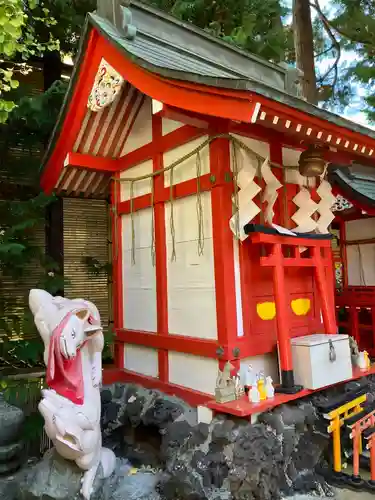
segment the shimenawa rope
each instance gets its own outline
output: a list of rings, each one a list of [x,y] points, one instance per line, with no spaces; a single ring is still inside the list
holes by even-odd
[[[176,250],[175,233],[173,179],[174,169],[178,166],[192,157],[196,155],[197,195],[197,200],[196,204],[198,227],[198,255],[203,255],[204,247],[204,224],[203,207],[201,195],[201,178],[202,168],[201,151],[212,142],[217,139],[226,138],[231,141],[232,155],[233,189],[234,193],[232,201],[233,209],[233,213],[236,217],[236,239],[238,239],[240,233],[238,207],[238,187],[237,180],[239,171],[237,154],[238,148],[242,148],[247,153],[255,158],[258,163],[258,177],[260,174],[260,166],[266,159],[254,151],[243,142],[237,138],[230,134],[219,134],[210,137],[204,141],[197,147],[169,165],[163,168],[138,177],[112,177],[113,182],[121,184],[126,183],[130,183],[130,207],[131,229],[132,246],[131,255],[132,264],[135,265],[135,233],[134,210],[134,183],[144,180],[150,179],[151,183],[151,205],[152,209],[151,232],[151,257],[154,266],[155,264],[155,236],[154,201],[154,193],[153,178],[163,173],[170,172],[170,195],[169,199],[170,205],[170,221],[169,221],[172,244],[171,255],[171,261],[176,261]],[[115,220],[117,222],[117,215],[118,197],[117,188],[115,185],[114,196],[114,202],[115,206],[113,209]],[[115,222],[114,227],[115,234],[113,239],[117,250],[117,225]],[[281,164],[270,162],[271,167],[284,168]]]

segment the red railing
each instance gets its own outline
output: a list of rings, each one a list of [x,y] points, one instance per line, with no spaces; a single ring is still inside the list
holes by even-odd
[[[336,292],[336,307],[337,323],[341,333],[345,333],[351,336],[357,341],[360,350],[366,350],[371,356],[375,356],[375,287],[369,286],[352,286]]]

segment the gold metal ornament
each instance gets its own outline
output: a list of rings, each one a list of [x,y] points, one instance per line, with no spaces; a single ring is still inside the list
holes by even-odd
[[[320,176],[324,173],[326,162],[323,156],[323,148],[319,147],[313,145],[308,147],[308,149],[302,152],[299,159],[299,171],[302,176],[307,177],[316,177]]]

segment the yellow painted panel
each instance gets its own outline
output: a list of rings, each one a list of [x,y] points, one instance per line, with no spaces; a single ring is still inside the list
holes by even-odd
[[[306,298],[300,298],[298,299],[292,300],[291,305],[291,307],[294,313],[298,316],[303,316],[307,315],[310,310],[311,306],[311,302],[310,299]]]
[[[275,303],[273,302],[266,302],[262,303],[258,303],[256,307],[258,316],[263,320],[265,320],[265,321],[274,319],[276,315],[276,310]]]

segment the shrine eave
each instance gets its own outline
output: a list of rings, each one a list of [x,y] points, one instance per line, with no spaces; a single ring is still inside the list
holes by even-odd
[[[209,36],[205,32],[179,22],[157,10],[132,1],[132,10],[135,14],[133,22],[137,25],[137,35],[132,39],[128,39],[107,20],[93,13],[88,16],[83,32],[78,56],[65,100],[41,168],[41,185],[47,192],[53,190],[60,175],[67,155],[71,153],[87,108],[87,99],[102,57],[121,74],[126,81],[140,92],[165,105],[186,111],[223,119],[252,124],[258,124],[293,137],[297,143],[321,143],[331,148],[363,157],[372,161],[375,156],[375,132],[313,105],[291,94],[287,84],[287,69],[270,64]],[[241,69],[250,64],[253,68],[253,74]],[[197,51],[193,50],[192,42],[197,43]],[[205,51],[199,47],[199,43],[204,45]],[[166,18],[169,24],[162,25]],[[163,29],[158,31],[158,22]],[[208,58],[209,49],[213,51]]]
[[[354,205],[357,208],[364,211],[370,215],[375,215],[375,173],[374,169],[368,166],[355,164],[351,165],[331,165],[328,172],[328,179],[336,193],[341,195]]]
[[[209,59],[205,59],[199,54],[181,51],[181,44],[176,41],[175,45],[167,43],[161,38],[151,37],[146,33],[139,31],[134,41],[125,38],[106,20],[94,14],[89,14],[89,23],[96,28],[104,38],[112,44],[127,58],[146,70],[164,78],[178,82],[186,82],[216,88],[217,92],[229,90],[256,94],[268,100],[282,104],[289,108],[320,119],[342,128],[368,136],[375,140],[375,131],[311,104],[302,99],[291,94],[286,86],[281,91],[281,86],[272,86],[267,78],[263,78],[259,73],[259,78],[255,79],[223,65],[219,66],[214,54]],[[244,66],[250,63],[244,53],[240,51]],[[227,50],[232,51],[237,49],[228,46]],[[186,27],[181,27],[182,32]],[[217,44],[222,43],[217,39]],[[268,63],[263,61],[264,66]]]

